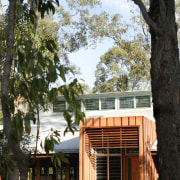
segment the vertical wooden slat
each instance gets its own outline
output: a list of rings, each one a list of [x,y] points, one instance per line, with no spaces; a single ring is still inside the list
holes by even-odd
[[[128,126],[128,117],[122,117],[122,125],[124,126]]]
[[[134,126],[136,125],[135,121],[135,117],[129,117],[129,125]]]
[[[144,177],[144,166],[143,162],[144,164],[143,157],[143,141],[144,141],[143,137],[143,133],[142,120],[142,116],[138,116],[137,118],[136,116],[136,121],[139,126],[140,124],[139,129],[139,168],[140,176],[140,180],[143,180],[144,179],[143,175]]]
[[[115,117],[114,121],[115,119],[115,123],[114,126],[121,126],[121,117]]]
[[[107,126],[114,126],[114,122],[113,117],[109,117],[108,119],[107,117]]]
[[[94,127],[100,127],[100,118],[94,118]]]
[[[80,129],[79,144],[79,180],[83,180],[83,169],[84,171],[83,166],[83,161],[84,147],[84,140],[83,142],[84,134],[84,130],[82,126],[82,123],[80,123]]]
[[[142,116],[136,116],[136,125],[142,126]]]
[[[93,120],[94,119],[91,118],[87,119],[87,123],[86,126],[89,127],[93,127]]]
[[[106,125],[106,118],[100,118],[100,128],[101,126],[105,127]]]

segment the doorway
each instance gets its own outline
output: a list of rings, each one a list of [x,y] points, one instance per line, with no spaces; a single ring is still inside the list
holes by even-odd
[[[126,164],[125,171],[125,178],[126,176],[125,180],[139,180],[140,175],[139,174],[139,156],[135,155],[136,156],[126,156],[125,161],[126,161],[125,164]]]

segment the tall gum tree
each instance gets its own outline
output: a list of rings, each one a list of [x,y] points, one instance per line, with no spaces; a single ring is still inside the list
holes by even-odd
[[[9,5],[7,19],[8,19],[7,26],[1,32],[8,35],[3,36],[0,32],[1,46],[0,56],[3,52],[5,55],[3,69],[1,92],[1,97],[3,116],[4,131],[8,141],[8,147],[14,155],[20,174],[20,179],[23,180],[27,179],[29,153],[25,153],[20,146],[20,143],[23,139],[24,132],[30,134],[32,121],[39,126],[38,114],[39,108],[42,108],[45,112],[48,108],[49,103],[56,103],[58,93],[63,94],[70,108],[64,111],[64,117],[67,122],[67,127],[64,131],[74,131],[72,116],[77,124],[84,118],[84,114],[81,110],[80,104],[77,100],[78,93],[82,93],[82,88],[76,79],[67,84],[66,77],[68,72],[74,71],[66,64],[67,54],[76,51],[82,47],[89,44],[89,39],[92,39],[95,43],[100,36],[100,39],[108,35],[108,27],[112,27],[116,32],[116,27],[119,25],[117,17],[111,22],[105,12],[100,15],[93,15],[91,18],[88,10],[80,7],[84,5],[88,9],[99,3],[99,0],[66,0],[72,10],[68,14],[60,4],[59,18],[60,18],[59,24],[60,32],[59,38],[54,38],[52,33],[49,35],[38,30],[40,28],[38,18],[43,18],[46,12],[55,12],[54,1],[58,4],[62,2],[58,1],[46,0],[39,1],[33,0],[29,1],[17,0],[9,0]],[[55,136],[51,136],[46,138],[45,139],[44,148],[47,153],[53,150],[54,144],[59,143],[59,136],[55,139],[48,139]],[[27,112],[23,112],[16,104],[17,100],[21,100],[23,104],[28,104]],[[49,88],[59,77],[64,83],[56,87]],[[79,13],[80,23],[76,18],[72,19],[77,11]],[[97,24],[100,22],[103,23],[103,26]],[[117,36],[119,32],[117,27]],[[55,131],[56,135],[59,132]],[[43,24],[43,31],[45,27]],[[12,177],[13,180],[16,178]],[[33,8],[35,9],[33,13]],[[73,104],[73,109],[71,108]]]
[[[154,116],[156,120],[157,133],[158,145],[158,164],[159,180],[178,180],[180,177],[180,114],[180,68],[179,53],[177,35],[177,26],[175,18],[175,0],[151,0],[149,6],[149,13],[146,9],[142,1],[140,0],[133,0],[136,5],[138,5],[144,18],[150,29],[151,39],[151,60],[150,58],[151,66],[151,79],[153,102],[154,112]]]
[[[82,93],[81,88],[77,88],[77,80],[72,81],[68,86],[67,89],[65,85],[58,88],[49,88],[49,84],[54,83],[59,76],[65,83],[65,76],[68,70],[59,62],[58,49],[57,43],[55,41],[56,39],[50,36],[39,37],[36,31],[36,21],[35,17],[27,4],[22,1],[10,0],[9,3],[8,13],[7,32],[6,56],[4,60],[1,90],[1,97],[3,117],[4,132],[7,138],[8,146],[15,158],[20,174],[20,180],[27,180],[27,176],[30,152],[27,153],[23,151],[20,145],[24,132],[30,134],[31,129],[30,124],[31,121],[37,122],[35,118],[39,108],[40,106],[44,111],[46,108],[45,102],[50,102],[57,97],[57,91],[59,91],[63,94],[66,94],[67,101],[76,103],[76,97],[78,96],[77,89]],[[41,4],[38,4],[38,9],[42,16],[46,12],[55,9],[50,1],[41,1]],[[15,102],[19,99],[23,101],[21,102],[28,104],[27,112],[23,112],[19,108],[15,110],[16,106]],[[79,120],[84,118],[79,110],[80,106],[77,104],[78,108],[73,108],[76,121],[77,125]],[[71,117],[72,119],[71,113],[66,112],[66,118],[68,125],[67,129],[73,132]],[[50,139],[46,138],[44,147],[47,154],[52,148],[46,146],[46,142],[51,141],[51,147],[54,147],[53,143],[55,139]],[[18,176],[14,177],[9,174],[8,179],[19,179]],[[37,41],[40,45],[40,47],[36,43]],[[20,33],[16,33],[18,29]],[[35,112],[36,108],[37,112]]]

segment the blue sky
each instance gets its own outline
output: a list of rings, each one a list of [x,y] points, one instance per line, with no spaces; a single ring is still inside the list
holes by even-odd
[[[77,78],[83,79],[85,84],[88,84],[90,88],[93,88],[95,80],[95,76],[94,73],[96,69],[96,65],[97,65],[100,59],[100,56],[104,54],[108,49],[112,47],[113,43],[109,39],[105,39],[102,43],[97,45],[96,49],[85,49],[83,48],[78,51],[78,52],[70,54],[69,57],[70,61],[77,66],[80,67],[81,75]],[[128,20],[130,16],[130,6],[134,3],[130,2],[126,2],[129,0],[102,0],[102,8],[109,13],[112,14],[118,13],[122,15],[126,21],[127,20]],[[1,0],[3,6],[8,4],[8,0]]]

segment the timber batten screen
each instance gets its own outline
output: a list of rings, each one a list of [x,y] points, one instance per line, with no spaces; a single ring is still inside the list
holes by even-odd
[[[111,148],[139,148],[139,127],[113,127],[109,128],[86,128],[85,131],[85,140],[86,152],[91,150],[92,149]]]

